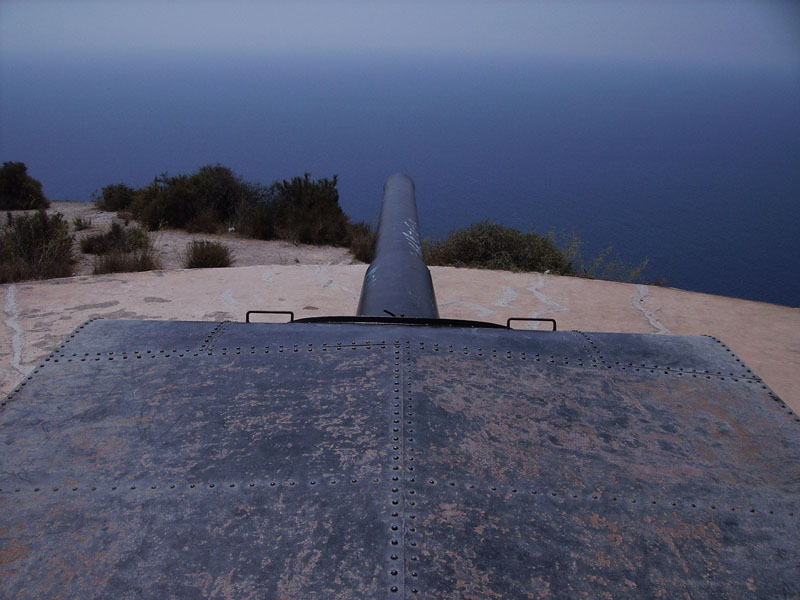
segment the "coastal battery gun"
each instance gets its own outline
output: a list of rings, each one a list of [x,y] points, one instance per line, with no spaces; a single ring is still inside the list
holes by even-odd
[[[794,413],[722,342],[712,338],[511,329],[497,324],[439,319],[429,273],[421,259],[413,183],[401,174],[386,182],[376,258],[366,274],[357,316],[292,320],[281,324],[92,320],[73,332],[0,406],[0,595],[5,598],[84,597],[387,598],[674,597],[797,597],[800,593],[800,423]]]

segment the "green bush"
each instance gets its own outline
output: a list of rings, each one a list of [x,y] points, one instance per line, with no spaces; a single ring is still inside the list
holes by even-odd
[[[93,274],[101,274],[123,272],[137,272],[153,270],[158,270],[162,268],[161,263],[152,247],[148,247],[130,252],[115,250],[109,253],[96,257],[93,267]]]
[[[188,176],[178,176],[167,178],[156,178],[152,184],[139,190],[131,207],[131,211],[137,219],[151,231],[166,227],[183,228],[198,212],[199,201],[193,192]]]
[[[231,224],[243,235],[259,239],[284,239],[302,243],[347,246],[351,241],[351,227],[339,204],[336,177],[312,180],[309,173],[265,187],[243,181],[228,168],[219,165],[201,167],[195,174],[167,177],[166,173],[155,178],[151,184],[136,190],[120,184],[103,187],[102,196],[96,200],[98,207],[120,210],[127,209],[146,229],[155,230],[166,227],[185,228],[191,232],[215,233]]]
[[[0,209],[9,210],[20,210],[45,209],[49,207],[49,202],[43,194],[41,183],[27,174],[27,166],[22,162],[4,162],[0,172]]]
[[[239,210],[239,215],[236,221],[236,230],[244,236],[256,239],[265,240],[274,240],[277,236],[275,221],[275,210],[270,202],[262,201],[241,206]]]
[[[282,239],[301,243],[346,246],[350,243],[349,223],[339,204],[337,177],[312,180],[308,172],[302,177],[298,177],[273,184],[267,188],[253,187],[254,193],[242,200],[237,206],[235,216],[236,230],[243,235],[263,240]]]
[[[573,274],[573,269],[563,252],[558,249],[550,238],[533,233],[523,233],[518,230],[484,221],[450,233],[446,239],[433,243],[425,243],[423,247],[425,261],[429,265],[449,265],[453,266],[516,271],[548,271],[558,274]]]
[[[191,233],[201,233],[214,234],[218,232],[221,226],[211,211],[206,210],[189,220],[186,226],[186,230]]]
[[[147,248],[150,244],[146,231],[137,226],[126,228],[119,223],[115,221],[107,232],[90,235],[80,240],[80,248],[83,253],[99,255],[108,254],[114,251],[127,252]]]
[[[129,186],[123,183],[119,183],[103,187],[100,194],[94,194],[94,204],[99,210],[114,211],[114,212],[128,210],[133,202],[136,194],[135,190]]]
[[[199,199],[199,205],[209,212],[220,223],[229,223],[234,216],[239,203],[257,192],[252,185],[245,182],[233,174],[230,168],[218,164],[201,167],[198,172],[190,176],[190,181],[194,191]]]
[[[200,240],[194,240],[187,245],[184,257],[184,268],[213,268],[228,267],[233,264],[233,257],[228,247],[216,241]]]
[[[367,263],[371,263],[374,257],[375,247],[377,236],[370,226],[364,222],[362,221],[353,224],[348,223],[349,248],[354,257],[358,260]]]
[[[559,244],[563,249],[565,255],[573,266],[576,275],[580,277],[628,283],[647,283],[651,285],[664,285],[664,280],[654,281],[647,280],[644,276],[649,262],[647,258],[635,266],[622,259],[618,252],[614,252],[613,247],[609,246],[598,255],[590,261],[585,258],[581,250],[583,242],[575,232],[560,235]],[[555,242],[555,235],[551,234],[550,238]]]
[[[271,203],[275,213],[276,230],[278,237],[302,243],[341,246],[348,245],[347,219],[339,204],[336,175],[331,179],[324,178],[314,181],[310,179],[310,173],[305,173],[303,177],[298,177],[273,184],[274,198]]]
[[[90,219],[84,219],[80,217],[75,217],[73,220],[73,225],[76,231],[82,231],[91,228],[93,224]]]
[[[258,201],[261,191],[258,186],[246,182],[235,176],[229,168],[217,165],[203,167],[193,174],[167,177],[165,173],[155,178],[150,185],[137,190],[130,206],[131,213],[150,230],[166,227],[183,228],[190,226],[194,228],[202,227],[208,233],[213,220],[217,230],[233,220],[241,204],[252,203]]]
[[[0,284],[32,279],[44,279],[69,276],[73,274],[75,259],[73,253],[73,236],[69,234],[68,224],[59,213],[48,215],[43,209],[31,215],[21,215],[14,217],[8,212],[5,226],[0,229]]]

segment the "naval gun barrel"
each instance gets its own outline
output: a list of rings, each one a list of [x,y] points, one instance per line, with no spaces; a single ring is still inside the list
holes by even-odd
[[[423,258],[415,199],[415,187],[411,177],[398,173],[388,177],[385,183],[374,258],[365,275],[357,311],[357,316],[387,316],[438,319],[439,316],[431,276]]]

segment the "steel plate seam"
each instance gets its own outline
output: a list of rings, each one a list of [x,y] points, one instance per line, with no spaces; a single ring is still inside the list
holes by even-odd
[[[576,501],[605,505],[630,504],[644,511],[652,507],[664,507],[676,509],[693,509],[746,514],[766,518],[774,517],[800,519],[800,506],[790,494],[784,494],[768,501],[761,498],[750,502],[731,502],[725,499],[716,499],[707,495],[694,497],[658,495],[633,495],[628,492],[618,493],[606,490],[601,492],[590,490],[542,489],[527,482],[518,484],[483,482],[478,485],[427,471],[421,483],[433,488],[444,484],[450,487],[476,491],[499,497],[529,497],[531,501],[548,497],[564,503]],[[295,479],[282,480],[265,476],[258,482],[252,480],[222,481],[174,480],[168,483],[156,483],[141,480],[109,483],[48,485],[30,483],[25,487],[1,487],[0,493],[7,496],[38,497],[49,495],[89,495],[98,492],[170,494],[190,490],[197,493],[225,490],[256,491],[272,491],[284,488],[331,489],[341,486],[352,488],[367,488],[380,483],[380,477],[353,479],[349,473],[339,475],[310,475],[303,481]],[[419,487],[408,485],[405,490],[415,490],[413,497],[406,495],[408,506],[416,507],[424,495]],[[414,523],[406,523],[405,542],[416,541]]]

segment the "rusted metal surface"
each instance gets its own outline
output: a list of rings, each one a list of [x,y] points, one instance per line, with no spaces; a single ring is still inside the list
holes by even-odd
[[[175,323],[93,321],[74,332],[0,408],[0,596],[12,598],[66,597],[451,598],[566,597],[798,597],[800,586],[800,421],[724,344],[709,338],[430,328],[386,325]]]

